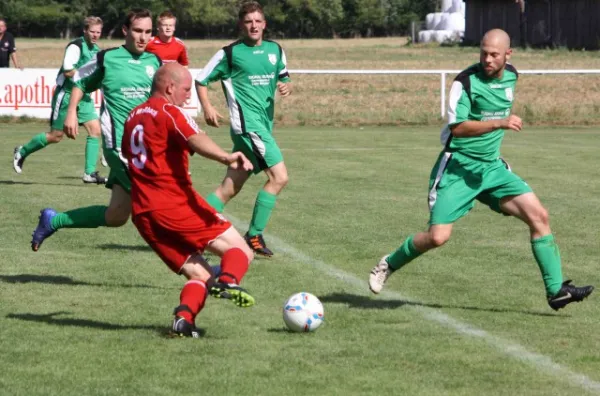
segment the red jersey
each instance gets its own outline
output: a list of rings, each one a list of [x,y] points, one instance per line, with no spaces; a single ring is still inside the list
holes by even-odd
[[[177,62],[184,66],[188,66],[189,62],[186,48],[182,40],[181,40],[173,36],[169,42],[163,42],[157,35],[151,39],[146,48],[146,51],[156,54],[161,59],[163,63]]]
[[[198,133],[203,133],[192,118],[179,107],[171,104],[164,98],[151,97],[146,102],[136,107],[130,114],[125,123],[121,149],[123,156],[127,159],[131,184],[132,214],[135,215],[149,211],[172,208],[195,202],[200,197],[193,189],[188,170],[188,162],[190,151],[187,141],[190,137]]]

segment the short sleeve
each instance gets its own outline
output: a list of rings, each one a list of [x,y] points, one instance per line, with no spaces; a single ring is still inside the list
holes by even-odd
[[[471,100],[463,85],[460,81],[454,81],[451,88],[449,96],[448,117],[448,122],[449,126],[458,124],[468,120],[471,109]]]
[[[198,126],[194,120],[181,108],[177,106],[169,104],[165,104],[164,109],[167,115],[167,128],[170,137],[176,139],[181,146],[186,148],[188,147],[187,142],[189,138],[199,133],[204,133]]]
[[[213,82],[224,79],[229,78],[230,69],[225,51],[222,49],[215,54],[197,76],[195,80],[201,85],[206,86]]]

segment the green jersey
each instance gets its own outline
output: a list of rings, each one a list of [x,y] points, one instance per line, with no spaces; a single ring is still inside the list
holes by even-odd
[[[103,93],[103,100],[100,112],[100,117],[104,144],[106,148],[120,150],[124,124],[131,110],[148,99],[151,89],[153,76],[161,65],[161,61],[156,55],[146,52],[139,55],[130,52],[122,46],[101,51],[89,62],[79,68],[73,79],[77,87],[88,93],[101,89]]]
[[[270,133],[273,127],[274,111],[274,99],[278,81],[286,82],[290,79],[286,64],[286,57],[282,48],[275,42],[264,40],[257,46],[248,46],[241,39],[223,48],[216,53],[196,78],[197,83],[205,86],[220,79],[229,109],[232,133],[241,134],[250,132],[263,133]]]
[[[500,148],[504,135],[504,130],[500,129],[479,136],[458,138],[452,136],[449,127],[467,121],[482,121],[506,118],[510,115],[514,98],[515,88],[518,77],[517,70],[510,64],[506,65],[502,78],[490,78],[485,75],[481,64],[475,64],[463,71],[455,78],[449,95],[448,126],[442,132],[442,143],[449,152],[459,152],[467,156],[484,161],[491,161],[497,159],[500,155]]]
[[[96,53],[100,51],[100,48],[95,44],[88,44],[83,36],[70,42],[65,48],[65,53],[63,57],[63,63],[57,75],[56,81],[57,87],[62,87],[65,91],[70,92],[73,85],[72,79],[66,77],[63,73],[74,69],[78,69],[93,58]]]

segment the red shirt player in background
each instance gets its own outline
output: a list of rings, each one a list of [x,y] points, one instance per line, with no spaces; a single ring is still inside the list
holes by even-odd
[[[188,280],[181,291],[180,304],[174,311],[173,333],[177,335],[198,338],[202,331],[196,328],[194,320],[203,307],[208,293],[216,297],[231,299],[237,306],[246,307],[254,304],[254,298],[239,285],[253,258],[253,253],[237,230],[220,214],[215,211],[193,188],[188,171],[188,156],[194,152],[233,168],[253,169],[251,162],[241,153],[227,153],[207,135],[197,127],[196,123],[179,107],[191,96],[192,78],[187,69],[175,62],[161,67],[154,76],[151,97],[131,112],[125,124],[122,146],[122,152],[128,162],[128,168],[131,180],[132,219],[141,236],[169,267],[174,272],[185,276]],[[221,273],[216,281],[211,268],[201,255],[205,249],[221,257]]]
[[[176,17],[169,11],[164,11],[157,17],[158,34],[151,39],[146,48],[146,51],[156,54],[162,61],[164,63],[176,62],[187,67],[189,64],[187,50],[182,40],[175,37],[174,36],[176,25]]]

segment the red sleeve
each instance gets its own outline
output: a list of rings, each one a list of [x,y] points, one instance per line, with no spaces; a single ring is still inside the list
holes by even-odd
[[[186,114],[184,110],[177,106],[169,104],[164,105],[165,112],[167,115],[167,127],[169,136],[176,139],[182,147],[188,148],[187,140],[191,137],[202,132],[199,128],[194,120],[190,116]]]
[[[181,48],[180,55],[179,53],[178,63],[179,63],[184,66],[188,66],[189,65],[189,61],[187,51],[186,45],[181,42],[180,41]]]

